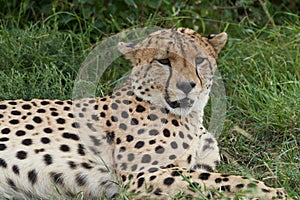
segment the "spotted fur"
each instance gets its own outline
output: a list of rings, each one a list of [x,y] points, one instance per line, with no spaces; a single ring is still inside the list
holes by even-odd
[[[133,69],[129,79],[126,83],[109,96],[72,101],[34,99],[29,101],[19,100],[9,100],[0,102],[0,198],[38,198],[42,199],[72,197],[81,192],[85,198],[94,199],[101,197],[113,198],[118,196],[123,187],[135,194],[134,198],[166,199],[181,193],[188,197],[206,195],[210,197],[217,196],[219,191],[230,197],[241,191],[246,197],[266,199],[285,199],[286,195],[282,189],[268,187],[262,182],[239,176],[227,175],[214,172],[220,160],[216,138],[202,126],[203,110],[208,100],[212,82],[212,78],[217,66],[216,61],[217,55],[225,44],[227,39],[226,33],[203,37],[189,28],[179,28],[155,32],[138,44],[119,43],[119,50],[133,63]]]

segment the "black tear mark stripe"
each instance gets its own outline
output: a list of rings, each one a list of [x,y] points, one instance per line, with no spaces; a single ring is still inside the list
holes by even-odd
[[[170,83],[170,82],[172,75],[172,70],[171,66],[167,69],[169,69],[169,76],[166,83],[165,90],[165,99],[168,104],[169,104],[170,100],[169,101],[170,96],[169,95],[168,90]]]

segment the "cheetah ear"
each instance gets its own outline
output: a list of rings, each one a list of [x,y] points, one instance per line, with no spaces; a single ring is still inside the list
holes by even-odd
[[[212,34],[207,37],[209,42],[210,42],[210,43],[214,48],[217,54],[218,54],[225,45],[227,40],[227,33],[223,32],[219,34]]]
[[[133,43],[129,43],[119,42],[118,45],[118,49],[124,56],[125,54],[125,57],[133,62],[135,60],[135,56],[134,56],[136,52],[135,45],[137,45]]]

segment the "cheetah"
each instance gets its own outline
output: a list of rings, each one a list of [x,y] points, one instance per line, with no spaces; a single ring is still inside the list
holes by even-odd
[[[120,42],[117,49],[132,63],[133,68],[128,80],[118,89],[108,96],[75,100],[50,100],[46,99],[18,100],[0,101],[0,198],[17,199],[29,198],[46,199],[52,198],[57,199],[75,197],[80,191],[85,199],[97,199],[101,197],[109,199],[118,198],[123,189],[133,194],[133,199],[159,199],[205,197],[212,198],[222,195],[232,198],[239,192],[246,198],[271,199],[287,199],[283,189],[269,187],[260,181],[240,176],[216,173],[216,167],[220,160],[218,145],[214,135],[208,132],[202,124],[204,108],[208,101],[214,73],[217,67],[216,60],[219,53],[227,41],[227,33],[214,34],[204,37],[189,28],[175,28],[156,31],[137,44]]]

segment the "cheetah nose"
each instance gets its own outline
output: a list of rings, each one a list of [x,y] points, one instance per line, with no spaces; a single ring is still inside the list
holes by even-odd
[[[192,81],[190,82],[178,82],[176,85],[176,87],[182,91],[186,94],[188,94],[196,85],[196,83]]]

